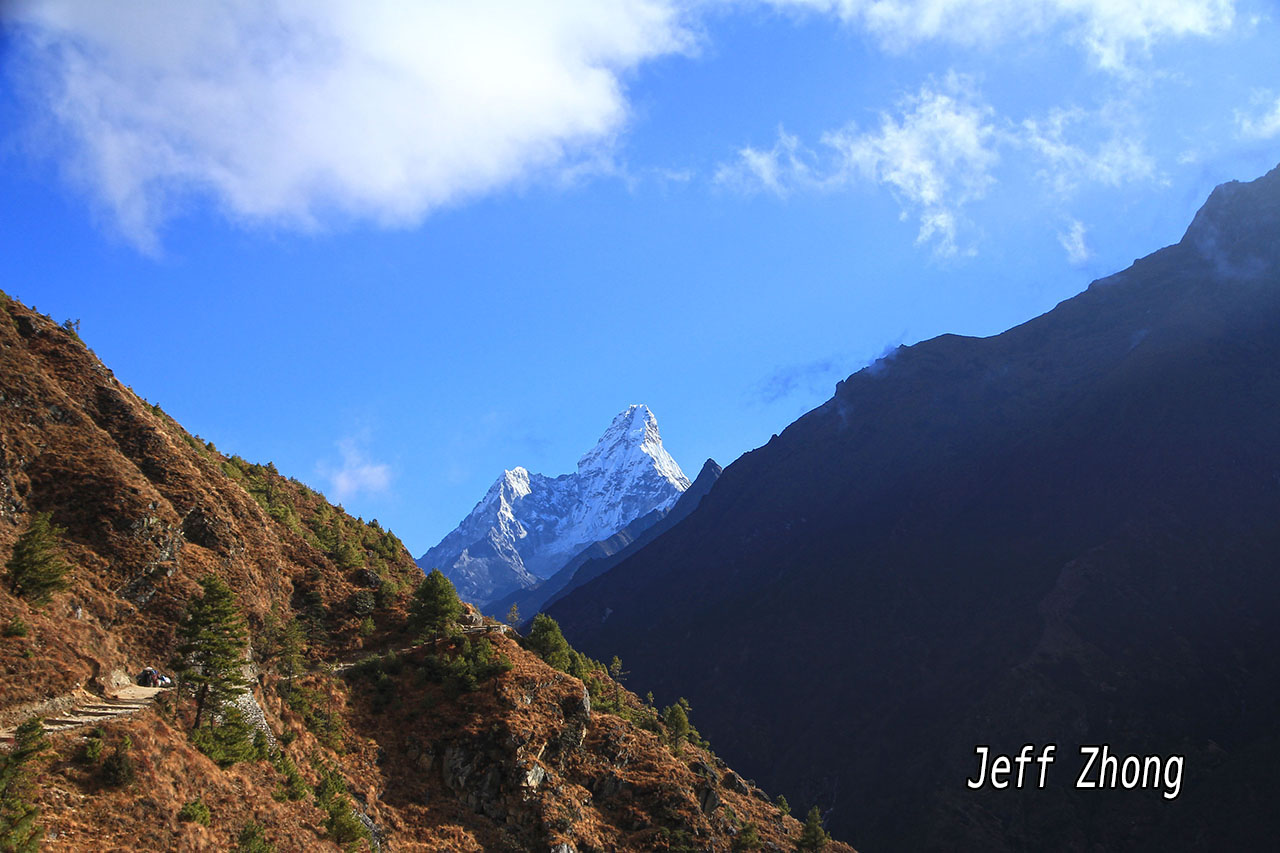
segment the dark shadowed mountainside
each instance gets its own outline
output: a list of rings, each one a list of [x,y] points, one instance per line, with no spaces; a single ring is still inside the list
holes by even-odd
[[[572,642],[589,654],[615,653],[660,696],[687,695],[707,733],[729,761],[794,801],[822,803],[834,830],[866,849],[1263,849],[1276,838],[1280,707],[1280,231],[1279,168],[1256,181],[1218,186],[1179,243],[1156,252],[1019,327],[983,340],[947,335],[901,349],[840,383],[833,398],[727,468],[696,512],[633,557],[548,608]],[[1186,755],[1182,790],[1172,801],[1159,790],[1076,790],[1081,745],[1107,744],[1119,754]],[[1046,789],[970,791],[978,743],[1008,752],[1052,742],[1059,746]]]

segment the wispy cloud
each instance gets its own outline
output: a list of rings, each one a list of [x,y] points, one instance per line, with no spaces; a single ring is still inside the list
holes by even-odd
[[[829,192],[861,184],[876,184],[889,189],[899,201],[903,218],[918,221],[917,244],[928,245],[938,257],[975,254],[972,238],[964,234],[975,230],[965,210],[996,187],[1004,159],[1029,164],[1060,203],[1086,186],[1117,187],[1162,179],[1154,157],[1149,153],[1142,134],[1121,101],[1108,102],[1098,109],[1056,108],[1044,115],[1017,121],[998,115],[969,78],[952,72],[903,97],[889,110],[881,113],[878,127],[863,129],[854,124],[822,134],[815,148],[781,129],[772,148],[743,147],[714,173],[717,185],[747,193],[762,192],[782,197],[801,191]],[[1073,264],[1089,256],[1082,241],[1084,224],[1076,222],[1064,232]]]
[[[996,127],[992,124],[993,109],[981,101],[967,80],[951,73],[940,88],[928,85],[899,103],[899,115],[882,114],[879,130],[861,133],[853,126],[827,135],[823,141],[839,153],[843,175],[850,179],[861,178],[886,184],[896,193],[906,212],[912,211],[921,221],[916,243],[931,243],[940,255],[955,255],[959,249],[957,239],[962,207],[983,196],[995,181],[991,171],[1000,158],[995,146]]]
[[[319,462],[316,469],[330,484],[328,494],[331,499],[342,502],[361,494],[374,494],[386,491],[390,485],[392,473],[389,465],[369,459],[355,438],[346,438],[337,443],[342,463],[336,466],[326,461]]]
[[[354,4],[337,0],[236,0],[214,3],[86,3],[75,0],[19,0],[0,13],[13,25],[22,60],[13,64],[33,102],[44,109],[69,175],[96,198],[128,239],[143,250],[157,249],[159,228],[191,196],[210,197],[231,219],[306,230],[351,216],[393,226],[415,224],[432,210],[539,174],[592,169],[629,118],[623,75],[648,59],[688,49],[691,39],[674,0],[570,0],[533,4],[511,0],[480,0],[463,4],[409,4],[380,0]]]
[[[718,167],[716,183],[743,191],[765,191],[782,196],[796,189],[832,190],[863,182],[885,185],[898,197],[904,215],[919,219],[918,243],[932,245],[936,253],[947,257],[961,251],[957,237],[963,220],[961,208],[982,196],[994,182],[991,170],[999,160],[996,126],[992,122],[993,110],[981,100],[967,79],[951,73],[940,84],[930,83],[899,101],[892,112],[881,113],[878,129],[863,130],[852,124],[821,136],[821,153],[808,149],[796,137],[781,131],[772,149],[741,148],[735,160]]]
[[[1141,137],[1133,130],[1116,126],[1105,114],[1091,115],[1080,109],[1055,109],[1044,119],[1027,119],[1022,122],[1018,138],[1032,149],[1040,158],[1043,165],[1039,173],[1060,195],[1068,195],[1084,184],[1097,184],[1113,187],[1154,179],[1157,171],[1154,159],[1148,152]],[[1089,148],[1083,144],[1070,141],[1071,134],[1096,136],[1101,123],[1106,137]]]
[[[841,360],[834,357],[830,357],[803,363],[784,366],[776,370],[759,383],[756,390],[759,400],[767,404],[775,402],[801,392],[830,391],[833,381],[840,377]]]
[[[714,178],[715,183],[747,194],[763,191],[782,197],[798,187],[810,187],[822,185],[826,179],[820,178],[811,163],[816,156],[802,145],[798,137],[788,133],[780,126],[777,141],[769,150],[745,146],[738,150],[736,160],[718,166]]]
[[[1136,3],[1119,0],[768,0],[773,6],[834,14],[848,24],[872,33],[890,50],[904,50],[925,41],[946,41],[967,46],[988,47],[1002,41],[1024,38],[1042,38],[1047,31],[1058,30],[1086,51],[1099,68],[1117,72],[1128,71],[1136,55],[1145,55],[1153,44],[1169,39],[1214,36],[1229,30],[1235,22],[1235,0],[1142,0]]]
[[[1070,263],[1078,266],[1088,261],[1093,256],[1086,242],[1087,227],[1078,219],[1072,219],[1069,223],[1067,229],[1058,233],[1058,239],[1060,244],[1066,252]]]
[[[1254,140],[1269,139],[1280,136],[1280,97],[1276,97],[1273,103],[1268,94],[1259,97],[1263,109],[1251,114],[1237,110],[1236,117],[1237,127],[1240,135],[1245,138]]]

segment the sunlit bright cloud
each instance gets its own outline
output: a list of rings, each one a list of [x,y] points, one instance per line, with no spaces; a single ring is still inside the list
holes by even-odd
[[[1236,0],[761,0],[715,3],[698,0],[486,0],[457,4],[406,4],[388,0],[227,0],[216,2],[16,0],[0,8],[15,48],[11,69],[43,122],[42,146],[130,242],[144,251],[158,251],[164,224],[194,201],[211,203],[227,218],[243,225],[308,230],[356,219],[392,227],[415,226],[437,209],[537,179],[558,186],[629,171],[614,155],[632,117],[627,83],[638,69],[664,56],[693,53],[711,9],[765,6],[818,16],[863,32],[889,51],[908,51],[936,41],[989,50],[996,43],[1048,38],[1075,44],[1097,68],[1127,74],[1162,41],[1220,36],[1236,26]],[[887,111],[878,131],[834,130],[826,144],[844,149],[848,169],[891,187],[921,226],[921,239],[944,253],[957,251],[962,205],[984,193],[996,149],[985,135],[992,117],[962,112],[979,105],[935,86],[916,104]],[[1122,135],[1086,153],[1064,135],[1072,118],[1024,129],[1056,170],[1050,180],[1066,185],[1082,170],[1099,175],[1140,175],[1146,167],[1139,139]],[[822,184],[833,176],[817,173],[802,140],[782,134],[772,149],[742,148],[737,162],[715,176],[725,186],[740,177],[782,196],[801,183]],[[1240,120],[1240,133],[1262,138],[1280,132],[1279,104],[1273,112]],[[951,171],[950,156],[973,168],[971,180]],[[980,135],[964,149],[963,123]]]
[[[5,14],[18,28],[21,59],[16,64],[33,102],[46,106],[69,175],[95,197],[129,240],[142,249],[156,249],[161,224],[187,196],[209,196],[232,220],[306,229],[336,217],[357,217],[388,225],[415,225],[430,211],[550,169],[590,166],[629,119],[623,74],[648,59],[684,50],[691,43],[674,4],[660,0],[478,0],[463,4],[407,4],[383,0],[242,0],[178,3],[129,0],[111,3],[46,0],[12,5]]]

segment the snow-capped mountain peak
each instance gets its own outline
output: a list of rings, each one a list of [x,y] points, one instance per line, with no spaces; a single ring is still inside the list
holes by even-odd
[[[646,405],[633,405],[617,415],[593,448],[579,459],[576,473],[549,477],[516,467],[504,472],[459,526],[417,561],[423,569],[439,568],[453,580],[463,598],[482,604],[551,575],[586,546],[612,535],[635,519],[654,510],[668,510],[691,483],[664,448],[656,419]]]
[[[656,418],[646,405],[631,405],[628,409],[618,414],[594,447],[579,459],[577,466],[579,476],[592,477],[609,472],[651,465],[660,475],[684,491],[690,482],[663,446]]]

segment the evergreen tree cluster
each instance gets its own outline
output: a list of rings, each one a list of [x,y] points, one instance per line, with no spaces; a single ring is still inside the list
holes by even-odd
[[[223,473],[240,483],[270,516],[302,537],[311,545],[327,555],[341,568],[349,570],[364,567],[380,574],[403,559],[407,553],[401,541],[391,532],[382,528],[376,519],[365,522],[334,508],[317,493],[296,479],[281,477],[274,464],[258,465],[234,455],[220,463]]]
[[[51,523],[51,513],[43,512],[33,515],[26,531],[17,538],[12,554],[6,564],[8,584],[12,592],[27,599],[33,606],[48,604],[53,594],[67,587],[66,577],[72,566],[65,560],[60,551],[61,537],[65,531]]]
[[[43,726],[39,718],[32,718],[21,724],[16,730],[14,747],[8,753],[0,752],[0,851],[19,853],[31,853],[38,850],[45,831],[36,823],[40,809],[33,803],[35,783],[32,762],[48,745],[43,732]]]
[[[546,613],[539,613],[532,619],[528,635],[521,641],[524,646],[537,654],[548,664],[582,680],[588,691],[594,707],[602,711],[614,713],[646,730],[665,733],[669,745],[678,754],[685,742],[710,750],[710,745],[689,722],[690,706],[686,699],[680,698],[676,705],[659,712],[654,708],[651,693],[644,705],[637,708],[627,704],[624,699],[620,682],[629,674],[615,655],[608,666],[573,649],[564,636],[557,622]]]

